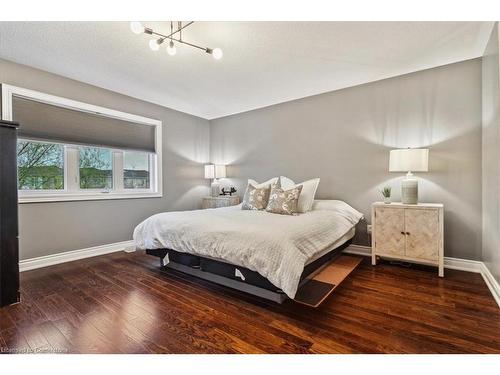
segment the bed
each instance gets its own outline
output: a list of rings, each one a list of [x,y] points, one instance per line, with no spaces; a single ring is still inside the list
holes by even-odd
[[[160,258],[163,266],[267,298],[280,303],[287,298],[295,298],[298,289],[302,283],[324,265],[339,256],[349,244],[354,234],[356,225],[363,215],[343,201],[335,200],[315,200],[311,211],[293,216],[272,214],[264,211],[242,210],[241,205],[214,209],[160,213],[147,218],[135,228],[133,236],[137,248]]]

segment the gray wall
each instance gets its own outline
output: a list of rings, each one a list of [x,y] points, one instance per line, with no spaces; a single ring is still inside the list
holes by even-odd
[[[482,168],[483,185],[483,260],[496,280],[500,282],[500,161],[500,109],[499,44],[498,23],[496,23],[487,45],[483,59],[483,161]]]
[[[481,260],[481,58],[467,61],[267,107],[210,121],[211,155],[212,162],[229,164],[228,175],[243,194],[247,178],[252,177],[260,181],[276,175],[285,175],[298,182],[315,177],[321,177],[317,197],[342,199],[365,214],[369,219],[371,202],[382,199],[378,191],[385,185],[393,186],[394,200],[399,200],[400,181],[404,174],[388,173],[389,150],[393,148],[430,147],[430,172],[416,174],[420,180],[420,201],[425,202],[442,202],[445,206],[445,256]],[[368,239],[361,226],[356,242],[365,245]]]
[[[399,200],[399,185],[402,175],[387,172],[389,150],[396,147],[430,147],[430,173],[419,173],[421,201],[441,202],[445,203],[445,255],[473,259],[481,259],[481,220],[481,58],[276,105],[211,121],[202,119],[22,65],[0,60],[0,82],[7,83],[73,99],[162,120],[164,125],[163,140],[164,198],[25,204],[20,205],[20,229],[21,259],[29,258],[131,239],[133,226],[150,215],[161,211],[199,208],[201,197],[208,192],[201,165],[208,161],[210,148],[212,162],[229,164],[228,175],[235,177],[231,180],[243,194],[246,179],[250,177],[260,180],[282,174],[299,181],[318,176],[322,178],[317,197],[343,199],[369,217],[371,202],[381,199],[378,190],[386,184],[393,186],[395,200]],[[356,239],[357,243],[368,244],[363,224]],[[498,253],[487,253],[490,264],[495,263],[498,276]],[[498,191],[487,194],[496,195],[496,217],[498,221]],[[485,157],[495,147],[485,148]],[[485,146],[490,139],[485,137]]]
[[[209,124],[206,120],[129,97],[22,65],[0,60],[0,82],[40,91],[76,100],[161,120],[163,124],[163,198],[94,201],[21,204],[19,209],[20,221],[20,260],[99,245],[112,243],[131,239],[133,229],[143,219],[155,213],[168,210],[181,210],[199,208],[201,197],[208,193],[207,181],[203,179],[203,164],[209,160]]]

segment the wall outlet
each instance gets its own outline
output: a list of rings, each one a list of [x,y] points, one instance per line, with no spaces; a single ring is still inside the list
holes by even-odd
[[[367,233],[372,233],[372,225],[367,225]]]

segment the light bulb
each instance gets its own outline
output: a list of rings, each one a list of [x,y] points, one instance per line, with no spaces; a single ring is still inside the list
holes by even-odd
[[[212,54],[213,58],[217,60],[221,59],[223,57],[223,53],[221,49],[219,48],[215,48],[214,50],[213,48]]]
[[[131,23],[130,21],[130,28],[133,33],[138,34],[142,33],[144,32],[144,28],[141,22],[136,21],[132,21]]]
[[[174,41],[170,41],[170,42],[166,49],[168,54],[172,56],[176,54],[176,48],[173,42]]]
[[[161,43],[157,43],[160,41],[156,39],[151,39],[149,42],[149,46],[151,50],[156,51],[158,51]]]

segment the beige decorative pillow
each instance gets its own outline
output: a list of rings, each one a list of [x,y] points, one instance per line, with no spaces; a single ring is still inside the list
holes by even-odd
[[[248,183],[250,183],[259,188],[265,187],[265,186],[270,188],[272,183],[276,182],[279,179],[281,179],[280,183],[283,188],[288,189],[289,187],[293,187],[296,183],[294,181],[286,177],[282,176],[278,177],[275,177],[268,180],[259,184],[258,182],[252,179],[248,179]]]
[[[270,186],[259,188],[255,186],[251,183],[249,183],[245,192],[242,205],[242,210],[261,210],[265,209],[268,203],[270,191],[272,190]]]
[[[279,178],[276,182],[271,185],[271,190],[267,207],[265,211],[272,213],[288,215],[295,215],[298,211],[298,202],[300,194],[302,189],[302,185],[297,186],[287,190],[281,189],[281,182]]]

